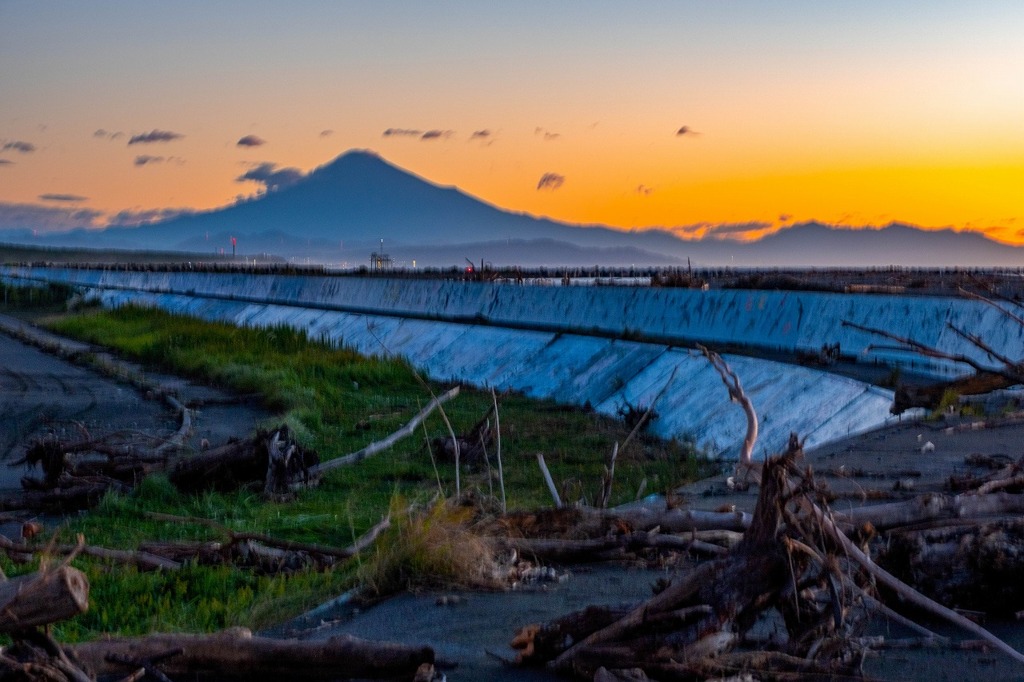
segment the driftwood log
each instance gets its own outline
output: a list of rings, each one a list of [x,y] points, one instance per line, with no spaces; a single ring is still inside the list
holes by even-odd
[[[871,592],[877,584],[885,595],[895,594],[902,601],[952,622],[1022,663],[1024,657],[973,622],[920,594],[877,565],[863,550],[841,532],[827,507],[828,495],[808,471],[800,469],[801,444],[793,436],[788,452],[764,464],[760,496],[742,540],[727,553],[699,565],[624,615],[605,609],[591,609],[523,628],[514,641],[523,665],[546,665],[560,673],[591,681],[599,670],[640,669],[640,673],[659,680],[696,680],[753,670],[785,680],[792,676],[857,676],[860,662],[870,641],[849,636],[860,629],[870,613],[878,612],[906,624],[911,622],[888,609]],[[619,537],[585,541],[570,539],[548,547],[535,538],[518,542],[520,549],[575,551],[629,546],[631,538],[656,539],[659,534],[626,530]],[[755,624],[767,620],[783,633],[777,641],[761,642],[753,634]],[[1004,525],[989,533],[988,543],[998,548],[1008,533]],[[576,513],[576,520],[590,521],[591,529],[601,529],[590,514]],[[914,626],[930,643],[942,640],[919,626]],[[571,510],[557,510],[553,519],[566,519]],[[562,538],[570,538],[579,528],[563,528]],[[520,530],[530,530],[530,523],[520,522]],[[625,522],[620,518],[613,523],[621,529]],[[675,538],[667,544],[682,544]]]
[[[0,582],[0,632],[7,633],[19,632],[29,628],[61,621],[85,612],[88,608],[89,582],[84,573],[70,566],[60,566],[50,570],[44,570]]]
[[[159,662],[159,667],[168,677],[185,676],[189,679],[266,681],[290,679],[315,680],[336,680],[340,678],[379,679],[385,678],[412,679],[422,664],[434,664],[434,652],[430,647],[371,641],[349,636],[339,636],[320,641],[306,640],[279,640],[256,636],[243,627],[209,635],[159,634],[138,638],[119,638],[100,640],[70,647],[71,652],[89,668],[100,675],[127,675],[139,667],[137,663],[151,660],[169,652],[179,652]]]

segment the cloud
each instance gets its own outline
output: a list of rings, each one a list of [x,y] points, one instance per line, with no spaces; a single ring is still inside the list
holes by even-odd
[[[654,189],[648,186],[641,184],[636,187],[635,192],[642,196],[648,196],[653,193]]]
[[[267,191],[276,191],[292,185],[302,179],[303,174],[300,169],[291,167],[278,169],[275,163],[265,162],[256,166],[234,180],[238,182],[252,181],[263,184]]]
[[[429,140],[443,138],[447,138],[453,135],[455,133],[450,130],[430,130],[424,132],[421,136],[420,140]]]
[[[781,222],[787,222],[791,220],[792,220],[793,216],[791,214],[787,214],[783,213],[785,214],[780,214],[778,217],[778,221]]]
[[[14,140],[6,143],[0,148],[0,151],[12,150],[24,153],[30,153],[36,151],[37,147],[33,144],[28,142]]]
[[[14,162],[11,161],[6,159],[0,159],[0,165],[13,165]]]
[[[196,211],[189,209],[180,209],[164,208],[161,209],[133,210],[129,209],[123,210],[111,216],[108,221],[109,226],[135,226],[168,220],[180,216],[192,214]]]
[[[682,235],[686,238],[706,239],[724,241],[752,241],[760,238],[771,232],[773,228],[772,224],[759,222],[739,223],[723,223],[717,224],[705,222],[671,228],[671,232]]]
[[[541,127],[536,127],[534,132],[535,136],[540,136],[546,141],[552,141],[560,138],[562,134],[555,132],[549,131]]]
[[[236,146],[243,147],[256,147],[264,145],[266,141],[254,135],[245,135],[237,141]]]
[[[383,133],[383,137],[398,137],[405,136],[418,137],[424,135],[423,131],[414,129],[392,128],[388,128]]]
[[[143,143],[168,142],[182,138],[184,135],[170,131],[166,131],[155,129],[149,132],[132,136],[128,142],[128,146]]]
[[[169,157],[150,155],[137,155],[133,161],[134,165],[139,167],[147,165],[165,163],[174,163],[181,165],[185,163],[183,158],[175,156],[167,156]]]
[[[320,137],[327,137],[333,134],[334,131],[330,129],[324,129],[326,130],[322,130],[319,134]]]
[[[742,236],[760,232],[772,226],[766,223],[753,222],[749,223],[718,224],[710,227],[707,233],[707,236],[721,237]]]
[[[103,139],[114,140],[119,138],[123,136],[123,132],[111,132],[101,128],[96,130],[92,136]]]
[[[95,220],[104,214],[97,210],[26,204],[0,202],[0,229],[21,229],[42,232],[52,232],[65,231],[78,228],[89,228],[96,227]]]
[[[88,198],[83,196],[70,194],[49,193],[45,194],[38,195],[39,199],[44,201],[61,202],[68,202],[72,203],[77,202],[81,202],[87,200]]]
[[[479,130],[473,132],[470,137],[471,140],[481,139],[481,140],[490,138],[492,135],[491,131],[487,129]]]
[[[688,136],[696,136],[702,134],[693,130],[689,125],[684,125],[679,128],[675,134],[677,137]]]
[[[545,189],[552,190],[557,190],[564,184],[565,176],[555,173],[549,172],[543,174],[538,182],[536,189],[539,191]]]

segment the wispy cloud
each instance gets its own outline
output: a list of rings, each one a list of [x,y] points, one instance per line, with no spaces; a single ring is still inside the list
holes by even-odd
[[[322,130],[319,134],[320,137],[327,137],[331,136],[334,132],[333,130],[329,129],[324,129],[326,130]]]
[[[184,135],[174,132],[155,129],[150,132],[134,135],[128,140],[128,146],[143,143],[168,142],[176,140],[184,137]]]
[[[161,209],[135,210],[123,210],[111,216],[108,221],[108,225],[115,226],[135,226],[168,220],[177,217],[194,213],[194,211],[189,209],[178,209],[165,208]]]
[[[0,165],[14,165],[14,162],[13,162],[9,160],[0,158]]]
[[[36,151],[37,147],[33,144],[25,141],[11,140],[13,141],[7,142],[0,147],[0,151],[5,151],[10,150],[22,153],[30,153]]]
[[[103,139],[114,140],[118,139],[124,135],[122,132],[113,132],[100,128],[93,133],[93,137],[99,138]]]
[[[244,136],[237,141],[236,146],[243,147],[258,147],[266,144],[266,141],[255,135],[249,135]]]
[[[540,136],[543,140],[547,141],[551,141],[559,139],[562,135],[560,133],[549,131],[542,127],[536,127],[534,133],[536,136]]]
[[[471,140],[484,140],[488,139],[492,136],[492,132],[488,129],[484,129],[482,130],[478,130],[473,132],[470,137]]]
[[[642,196],[648,196],[653,193],[654,189],[650,187],[643,184],[641,184],[636,187],[634,191],[638,194]]]
[[[425,131],[421,136],[421,140],[447,139],[453,135],[455,131],[447,130],[436,130]]]
[[[142,155],[135,156],[134,165],[139,166],[144,166],[148,164],[161,163],[165,161],[165,157],[161,156]]]
[[[89,198],[83,196],[71,194],[55,193],[46,193],[38,196],[39,199],[45,201],[75,203],[85,201]]]
[[[689,125],[683,125],[677,130],[675,134],[677,137],[690,136],[696,136],[702,134],[693,130]]]
[[[278,168],[276,163],[265,162],[256,166],[234,180],[238,182],[252,181],[263,185],[267,191],[275,191],[292,185],[302,179],[303,175],[302,171],[297,168],[290,167],[284,168]]]
[[[383,137],[419,137],[423,135],[423,131],[414,129],[394,128],[388,128],[383,133]]]
[[[538,182],[536,189],[539,191],[542,190],[557,190],[565,183],[565,176],[557,173],[549,172],[543,174]]]
[[[753,241],[772,231],[772,224],[757,222],[749,223],[699,223],[671,228],[671,232],[690,238],[741,241]]]
[[[95,221],[104,214],[98,210],[43,205],[0,202],[0,229],[22,229],[43,232],[55,232],[81,228],[96,227]]]

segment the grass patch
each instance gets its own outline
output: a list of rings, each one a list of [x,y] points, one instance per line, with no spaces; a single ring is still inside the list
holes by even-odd
[[[424,508],[409,505],[404,498],[397,496],[392,501],[392,526],[366,557],[360,561],[357,575],[360,581],[373,595],[385,595],[404,590],[431,587],[470,586],[493,589],[501,586],[491,544],[487,539],[471,532],[469,527],[476,512],[471,507],[455,505],[445,500],[438,500]]]
[[[300,541],[345,547],[390,512],[394,525],[372,553],[326,573],[303,572],[284,577],[258,576],[231,568],[190,567],[178,573],[150,574],[121,570],[79,559],[94,584],[91,612],[62,626],[62,636],[72,640],[107,632],[139,633],[150,629],[204,631],[234,625],[260,627],[295,614],[361,580],[379,593],[424,584],[443,584],[454,576],[472,574],[465,562],[479,560],[479,551],[466,538],[464,519],[445,503],[436,503],[439,485],[422,435],[355,465],[330,472],[317,490],[305,491],[290,503],[269,503],[253,492],[182,495],[163,477],[150,477],[131,495],[110,495],[91,513],[68,520],[63,539],[83,532],[91,544],[134,550],[144,540],[216,539],[213,530],[203,527],[152,521],[145,514],[152,511],[214,519],[225,526]],[[431,398],[407,363],[363,356],[348,350],[329,347],[289,328],[249,329],[177,316],[156,310],[128,307],[110,311],[89,311],[47,319],[54,331],[109,347],[152,368],[188,376],[238,392],[259,394],[325,461],[352,452],[395,431]],[[599,489],[604,463],[614,441],[622,442],[630,431],[622,422],[579,409],[511,394],[499,397],[505,479],[510,509],[551,505],[534,454],[542,451],[565,500],[593,500]],[[691,444],[640,437],[618,456],[614,505],[631,499],[643,480],[648,492],[664,492],[704,474]],[[491,394],[466,389],[444,408],[456,431],[465,432],[491,407]],[[497,493],[496,468],[462,472],[463,488],[484,497]],[[440,466],[441,497],[454,494],[454,472],[451,465]],[[435,412],[425,423],[427,437],[448,435],[442,420]],[[423,510],[415,515],[396,509],[396,502]]]

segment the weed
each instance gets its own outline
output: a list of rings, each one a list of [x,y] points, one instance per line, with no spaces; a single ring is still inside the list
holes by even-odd
[[[493,548],[488,540],[471,532],[469,528],[474,512],[470,507],[456,505],[446,500],[439,500],[424,508],[411,507],[400,495],[392,499],[392,526],[361,565],[358,574],[360,580],[371,593],[379,595],[423,587],[461,587],[494,588],[501,585]]]

